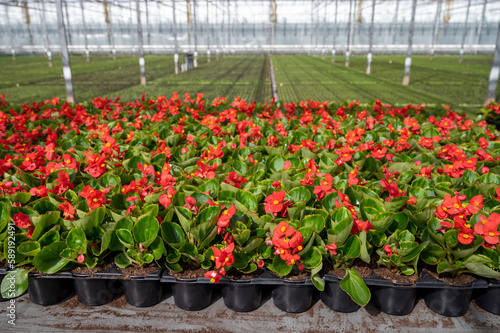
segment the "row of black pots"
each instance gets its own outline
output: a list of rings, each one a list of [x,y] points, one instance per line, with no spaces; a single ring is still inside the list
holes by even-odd
[[[250,279],[236,279],[222,278],[218,285],[221,289],[224,304],[228,308],[237,312],[248,312],[257,309],[261,304],[267,290],[271,289],[273,301],[276,307],[283,311],[290,313],[298,313],[306,311],[312,306],[314,300],[317,295],[317,291],[310,279],[293,281],[284,280],[268,271],[265,271],[257,277]],[[161,282],[172,284],[172,292],[176,306],[182,309],[190,311],[197,311],[208,307],[213,301],[214,284],[207,278],[178,279],[165,272],[162,277]]]
[[[90,306],[97,306],[106,304],[112,301],[123,293],[128,303],[134,306],[141,307],[146,307],[154,305],[160,302],[162,298],[164,286],[160,281],[162,271],[160,269],[155,273],[142,276],[135,276],[125,279],[122,273],[118,272],[115,267],[111,267],[110,269],[90,275],[62,272],[55,274],[30,274],[28,284],[28,291],[31,301],[36,304],[43,305],[50,305],[55,304],[65,299],[75,290],[79,303]]]
[[[370,287],[372,304],[385,313],[398,316],[407,315],[411,313],[419,298],[423,298],[427,307],[434,312],[444,316],[457,317],[465,314],[473,297],[480,307],[494,314],[500,314],[500,283],[496,281],[488,282],[484,280],[478,279],[467,285],[451,285],[435,278],[424,270],[415,284],[393,283],[392,281],[376,277],[365,279],[366,284]],[[336,311],[343,312],[354,312],[360,308],[340,287],[340,278],[328,274],[324,276],[326,284],[325,288],[320,297],[324,304]]]
[[[39,274],[30,275],[28,289],[31,302],[42,305],[50,305],[62,301],[75,290],[81,304],[93,306],[106,304],[123,293],[128,303],[134,306],[143,307],[155,305],[162,300],[163,292],[171,286],[176,306],[187,311],[197,311],[208,307],[212,302],[215,288],[221,288],[224,303],[229,309],[239,312],[253,311],[261,305],[265,291],[271,290],[274,303],[280,310],[291,313],[298,313],[306,311],[311,307],[318,293],[309,279],[294,281],[283,280],[268,271],[255,278],[242,280],[223,278],[218,285],[214,285],[208,278],[178,279],[164,272],[162,276],[160,271],[144,276],[134,276],[125,280],[115,267],[103,272],[95,273],[91,276],[64,272],[51,275]],[[422,298],[429,309],[441,315],[453,317],[462,316],[468,309],[471,299],[475,299],[478,306],[494,314],[500,314],[500,281],[476,280],[468,285],[454,286],[436,279],[424,271],[419,279],[414,285],[402,284],[376,277],[365,280],[371,291],[373,304],[384,313],[401,316],[410,314],[418,300]],[[354,312],[360,308],[340,287],[340,279],[335,276],[325,274],[325,290],[320,293],[321,301],[333,310],[341,312]]]

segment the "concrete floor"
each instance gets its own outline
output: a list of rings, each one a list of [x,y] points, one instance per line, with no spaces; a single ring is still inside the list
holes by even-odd
[[[426,332],[434,331],[441,332],[500,332],[500,316],[491,314],[481,309],[473,301],[464,316],[456,318],[443,317],[427,309],[423,300],[419,301],[411,315],[400,317],[383,314],[370,304],[354,313],[339,313],[332,310],[319,301],[308,311],[300,314],[289,314],[281,311],[275,307],[271,298],[267,296],[260,308],[250,313],[238,313],[226,308],[220,295],[216,296],[212,305],[205,309],[197,312],[184,311],[175,306],[173,297],[169,295],[158,305],[148,308],[137,308],[127,304],[123,296],[106,305],[98,307],[90,307],[79,304],[75,295],[56,305],[45,307],[33,304],[26,294],[15,301],[17,318],[15,327],[8,324],[5,312],[8,302],[0,303],[0,332],[105,332],[109,333],[138,332],[278,332]]]

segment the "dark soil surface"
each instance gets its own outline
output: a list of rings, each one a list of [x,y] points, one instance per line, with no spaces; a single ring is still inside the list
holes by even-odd
[[[456,276],[455,277],[449,274],[439,274],[435,272],[428,270],[426,270],[430,275],[439,280],[446,283],[454,285],[466,285],[472,283],[472,282],[477,279],[472,275],[464,274]]]
[[[236,280],[242,280],[255,278],[262,274],[264,270],[260,268],[255,271],[251,273],[247,274],[245,274],[235,269],[232,269],[226,273],[225,277]]]
[[[98,265],[91,268],[90,268],[86,266],[80,266],[74,267],[71,271],[72,273],[84,275],[92,275],[92,274],[107,270],[113,266],[114,262],[113,260],[108,260],[103,264],[105,265],[98,266]]]
[[[308,279],[310,278],[310,274],[307,272],[301,272],[298,274],[294,274],[292,271],[292,273],[284,277],[284,279],[292,281],[295,281]]]
[[[186,269],[181,272],[177,272],[171,271],[168,273],[178,279],[190,279],[194,278],[203,277],[210,270],[200,267],[199,268],[193,269]]]
[[[143,276],[157,272],[160,268],[157,265],[153,264],[149,264],[148,266],[140,267],[130,266],[126,268],[118,268],[118,271],[122,273],[124,277],[120,277],[120,279],[126,279],[126,280],[131,278],[131,276]]]
[[[402,283],[415,284],[415,283],[418,278],[417,274],[414,274],[409,276],[401,274],[396,273],[385,267],[376,268],[376,269],[372,271],[378,276],[385,279],[390,280],[394,283]]]

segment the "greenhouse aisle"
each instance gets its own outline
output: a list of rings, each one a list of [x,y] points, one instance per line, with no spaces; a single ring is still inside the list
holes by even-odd
[[[335,312],[319,301],[305,313],[291,314],[283,312],[275,307],[271,298],[267,297],[259,309],[248,313],[238,313],[226,308],[221,297],[217,298],[212,305],[202,311],[190,312],[175,307],[173,297],[168,295],[161,304],[148,308],[138,308],[128,305],[123,296],[106,305],[98,307],[91,307],[80,305],[75,296],[57,305],[45,307],[32,304],[26,294],[16,301],[16,311],[17,317],[15,326],[8,324],[6,315],[2,315],[3,319],[0,325],[0,332],[84,332],[188,332],[350,332],[427,332],[431,331],[448,332],[500,332],[500,317],[489,313],[481,309],[473,302],[464,316],[455,318],[444,317],[431,312],[425,305],[424,301],[420,300],[410,315],[400,317],[388,315],[380,312],[370,304],[365,308],[349,314]],[[8,303],[4,302],[1,307],[6,308]]]

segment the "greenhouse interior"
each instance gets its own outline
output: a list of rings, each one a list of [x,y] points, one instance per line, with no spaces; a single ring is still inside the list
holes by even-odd
[[[0,0],[0,191],[0,332],[286,332],[343,332],[351,330],[373,332],[500,332],[500,27],[500,0]]]

